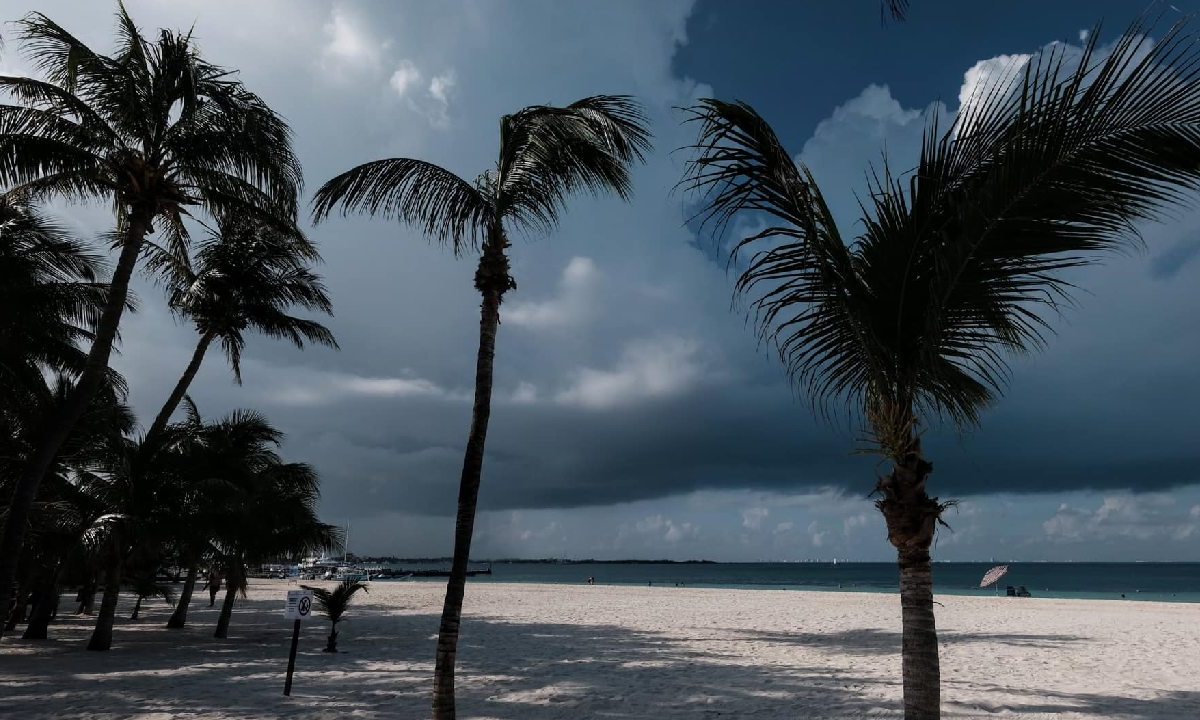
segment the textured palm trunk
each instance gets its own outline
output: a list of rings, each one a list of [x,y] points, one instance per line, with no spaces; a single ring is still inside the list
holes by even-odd
[[[167,628],[178,629],[185,627],[190,603],[198,577],[198,564],[189,565],[187,576],[178,602],[167,624]]]
[[[223,639],[227,638],[228,630],[231,619],[231,615],[237,592],[241,586],[239,570],[240,562],[229,567],[226,577],[226,594],[221,609],[214,635],[215,638]]]
[[[8,615],[7,621],[4,625],[4,631],[10,631],[14,630],[17,624],[25,621],[27,606],[26,599],[29,593],[29,587],[19,584],[12,596],[12,607]]]
[[[110,541],[109,562],[105,578],[105,586],[100,609],[94,630],[87,647],[90,651],[108,651],[111,647],[114,622],[120,592],[123,566],[123,556],[119,534],[115,532]]]
[[[223,639],[227,638],[229,625],[231,620],[231,616],[236,594],[236,590],[231,586],[227,586],[225,597],[220,612],[217,625],[214,634],[215,638]]]
[[[897,548],[900,576],[902,620],[902,671],[905,720],[938,720],[940,716],[940,672],[937,637],[933,607],[933,590],[930,551],[943,505],[927,495],[925,485],[933,466],[921,456],[919,440],[913,439],[909,452],[897,460],[891,474],[879,480],[878,490],[884,497],[876,503],[885,518],[891,543]]]
[[[501,233],[495,232],[484,248],[475,282],[482,295],[479,345],[477,359],[475,395],[471,426],[461,474],[452,568],[448,581],[437,641],[433,697],[433,716],[435,720],[452,720],[456,717],[455,702],[455,665],[462,609],[490,411],[495,345],[499,322],[499,310],[504,292],[513,287],[504,250],[507,244]]]
[[[0,541],[0,591],[6,593],[0,608],[7,608],[30,512],[41,482],[59,451],[102,383],[126,303],[130,279],[146,236],[150,232],[153,208],[134,207],[130,214],[118,263],[112,278],[108,297],[83,369],[71,394],[55,418],[37,451],[29,458],[18,477],[9,504]]]
[[[323,651],[329,653],[334,653],[338,652],[337,647],[337,642],[338,634],[335,623],[331,626],[331,631],[327,639],[327,644]]]
[[[213,334],[206,334],[201,336],[190,361],[184,372],[156,417],[146,434],[147,439],[153,438],[163,431],[198,373],[207,350],[213,339]]]
[[[42,640],[48,638],[48,626],[53,616],[58,600],[57,567],[54,572],[49,574],[35,590],[35,595],[33,609],[22,638],[29,640]]]

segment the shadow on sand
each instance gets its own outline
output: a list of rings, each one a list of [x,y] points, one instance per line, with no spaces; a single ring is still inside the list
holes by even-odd
[[[304,625],[292,697],[283,697],[282,688],[290,631],[277,601],[240,600],[226,641],[211,638],[217,611],[196,602],[184,631],[163,630],[169,609],[156,605],[144,610],[142,621],[118,620],[113,651],[93,654],[84,650],[90,619],[67,616],[51,627],[54,640],[34,642],[6,637],[0,650],[0,705],[6,717],[169,718],[229,717],[244,718],[426,718],[437,617],[364,602],[356,605],[342,629],[340,655],[321,653],[328,625],[319,619]],[[552,718],[813,717],[894,717],[896,707],[880,707],[879,696],[898,697],[897,683],[820,666],[747,665],[741,658],[694,652],[677,638],[612,625],[519,623],[472,615],[466,619],[459,654],[458,694],[459,717],[504,720],[548,720]],[[1175,693],[1150,701],[1107,696],[1029,692],[1027,702],[1006,709],[1027,713],[1085,712],[1136,719],[1196,718],[1200,693]],[[859,630],[828,635],[752,633],[744,638],[756,642],[812,643],[850,654],[899,653],[899,634]],[[1050,635],[976,636],[946,633],[946,642],[993,642],[1043,646],[1075,642],[1079,637]],[[352,618],[370,616],[359,633]],[[948,710],[943,717],[962,717]]]

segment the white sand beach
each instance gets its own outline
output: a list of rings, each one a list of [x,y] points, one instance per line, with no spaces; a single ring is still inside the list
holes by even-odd
[[[469,585],[459,659],[459,718],[508,720],[575,718],[774,718],[894,716],[899,704],[899,598],[885,594],[479,583]],[[378,582],[356,600],[343,625],[338,655],[320,653],[329,626],[319,618],[303,626],[293,696],[281,695],[291,625],[281,617],[286,581],[253,581],[249,599],[238,603],[228,641],[211,638],[217,611],[197,599],[186,631],[164,631],[168,608],[155,600],[134,623],[124,598],[111,652],[93,653],[83,650],[90,623],[71,616],[68,600],[50,641],[32,642],[6,637],[0,651],[0,705],[11,718],[341,718],[427,718],[434,642],[443,589],[440,583]],[[1039,716],[1194,720],[1200,713],[1200,605],[1132,602],[939,596],[944,716]]]

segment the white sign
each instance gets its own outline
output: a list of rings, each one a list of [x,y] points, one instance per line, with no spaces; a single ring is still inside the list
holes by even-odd
[[[313,595],[311,590],[288,590],[285,609],[285,619],[292,620],[305,620],[310,616],[312,607]]]

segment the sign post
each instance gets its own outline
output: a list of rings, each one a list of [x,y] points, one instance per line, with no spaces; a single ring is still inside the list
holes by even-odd
[[[311,613],[312,597],[312,590],[288,590],[285,609],[285,619],[292,619],[294,623],[284,690],[284,696],[290,696],[293,678],[300,629],[302,620],[307,619]]]

